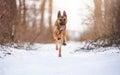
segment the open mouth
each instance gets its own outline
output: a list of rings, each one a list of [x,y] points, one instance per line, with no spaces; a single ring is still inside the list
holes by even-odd
[[[61,31],[63,31],[65,29],[65,25],[61,25],[60,30]]]

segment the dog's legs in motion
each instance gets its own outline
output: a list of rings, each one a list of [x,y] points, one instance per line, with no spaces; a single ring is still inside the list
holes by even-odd
[[[66,40],[67,42],[66,37],[66,33],[64,33],[62,37],[63,38],[62,43],[65,47],[66,44]]]
[[[58,50],[58,40],[57,38],[55,42],[56,44],[56,50]]]
[[[62,47],[63,40],[62,36],[63,38],[62,34],[60,34],[60,38],[58,38],[59,49],[58,53],[59,51],[58,56],[58,57],[62,57],[61,51]]]
[[[59,51],[58,55],[59,57],[63,56],[61,54],[62,43],[62,39],[60,39],[62,38],[58,39],[59,49],[58,53]]]
[[[63,36],[63,40],[62,44],[65,45],[66,45],[66,36]]]

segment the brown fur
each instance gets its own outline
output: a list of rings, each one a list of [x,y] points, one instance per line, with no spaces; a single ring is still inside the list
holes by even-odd
[[[66,35],[66,26],[67,20],[67,16],[65,11],[64,11],[62,16],[60,11],[59,10],[58,15],[57,20],[56,20],[54,28],[53,35],[55,42],[56,46],[56,50],[59,50],[59,55],[57,56],[61,57],[61,47],[62,43],[64,45],[66,45],[66,40],[67,42]],[[61,43],[59,49],[58,46],[58,40],[61,39]],[[62,27],[63,25],[63,29]]]

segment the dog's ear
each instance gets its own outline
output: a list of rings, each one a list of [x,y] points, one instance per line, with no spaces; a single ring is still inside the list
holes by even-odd
[[[58,14],[57,18],[59,18],[61,16],[61,12],[59,11],[58,10]]]
[[[66,11],[63,11],[63,16],[67,17]]]

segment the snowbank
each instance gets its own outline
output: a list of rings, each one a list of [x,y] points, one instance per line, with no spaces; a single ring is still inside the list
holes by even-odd
[[[12,55],[6,56],[4,59],[0,58],[0,75],[120,75],[120,54],[118,49],[116,48],[110,48],[95,50],[94,51],[82,50],[75,52],[80,47],[84,44],[78,43],[68,43],[68,45],[64,47],[63,46],[62,55],[63,55],[62,58],[57,57],[57,52],[54,47],[56,46],[53,44],[36,44],[33,46],[34,50],[12,49],[14,48],[10,49],[12,50]]]

